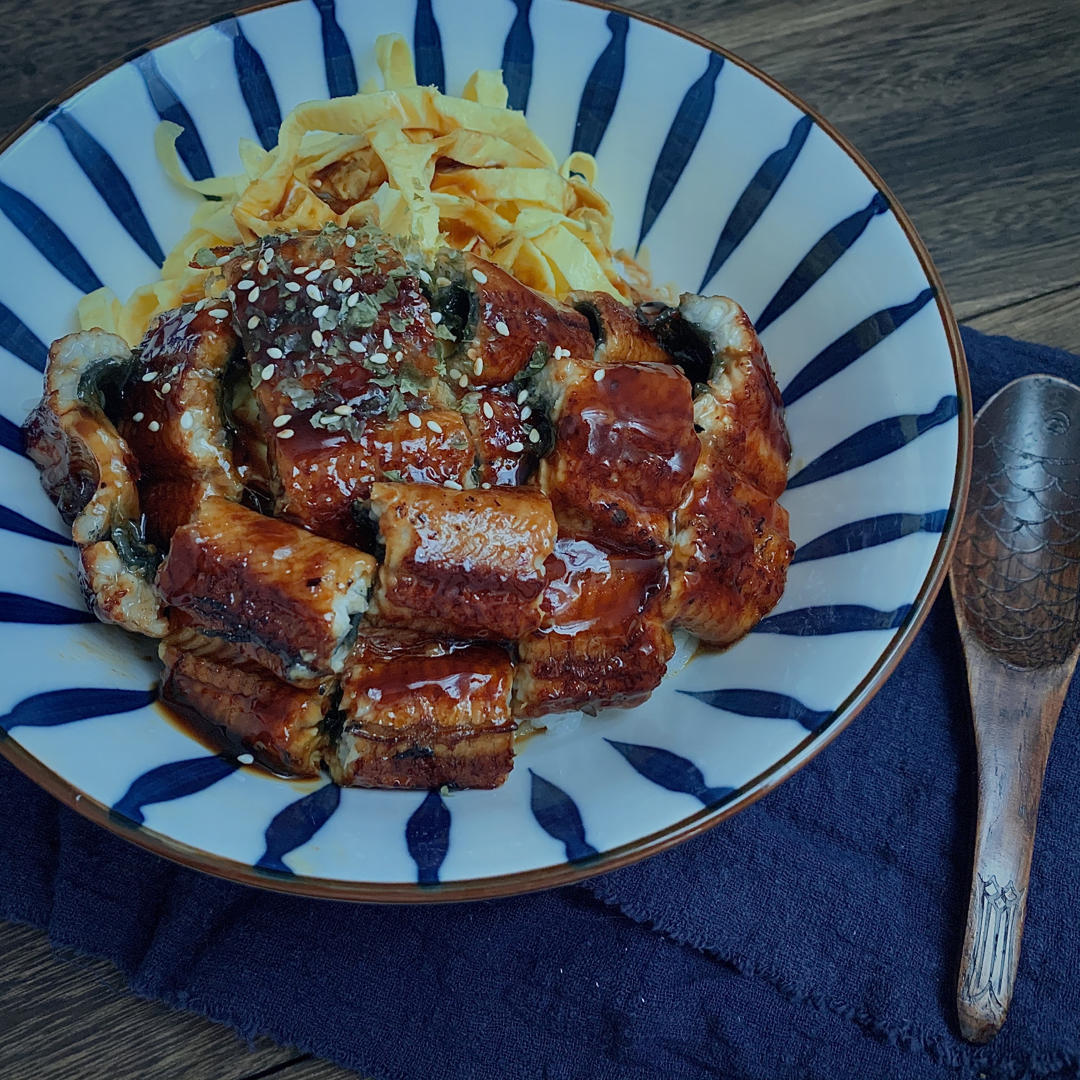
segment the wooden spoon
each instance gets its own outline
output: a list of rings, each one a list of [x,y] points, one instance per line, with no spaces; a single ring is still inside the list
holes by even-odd
[[[973,472],[968,503],[951,569],[951,586],[966,657],[979,769],[977,834],[971,895],[958,983],[958,1018],[963,1037],[978,1044],[992,1039],[1002,1026],[1013,994],[1026,906],[1039,798],[1053,732],[1080,650],[1080,388],[1053,376],[1033,375],[1011,382],[988,401],[976,418]]]

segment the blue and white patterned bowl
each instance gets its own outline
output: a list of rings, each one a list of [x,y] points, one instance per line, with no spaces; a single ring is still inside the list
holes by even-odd
[[[213,23],[133,56],[28,123],[0,152],[0,364],[4,390],[0,404],[0,752],[70,806],[156,852],[230,878],[308,894],[374,900],[419,900],[489,896],[564,883],[656,852],[718,822],[791,774],[843,728],[895,666],[943,579],[968,473],[970,405],[959,335],[926,251],[881,181],[839,136],[779,86],[724,51],[619,11],[560,0],[297,0]],[[39,395],[47,342],[73,329],[76,301],[103,282],[122,296],[155,276],[165,252],[180,238],[197,199],[172,187],[155,158],[152,136],[160,117],[182,124],[181,157],[195,177],[238,170],[237,139],[247,136],[271,147],[282,114],[302,100],[352,92],[375,72],[373,40],[391,30],[412,40],[420,79],[457,93],[475,68],[503,67],[511,99],[560,158],[580,148],[597,155],[601,188],[614,203],[619,244],[648,246],[656,279],[736,298],[755,319],[784,392],[794,455],[786,504],[798,549],[781,605],[735,648],[692,660],[637,710],[614,710],[526,741],[503,789],[449,794],[341,790],[326,782],[285,783],[206,751],[153,706],[156,671],[152,645],[92,621],[81,604],[65,530],[23,452],[18,426]]]

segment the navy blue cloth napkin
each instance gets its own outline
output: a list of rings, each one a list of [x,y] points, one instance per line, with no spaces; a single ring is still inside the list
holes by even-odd
[[[750,809],[674,851],[578,886],[536,895],[466,905],[390,908],[298,899],[225,883],[149,855],[69,812],[0,760],[0,916],[47,928],[54,943],[109,958],[125,974],[135,992],[224,1021],[248,1036],[264,1034],[383,1080],[529,1080],[838,1077],[1073,1077],[1080,1061],[1080,690],[1074,687],[1062,714],[1044,789],[1018,989],[1004,1032],[987,1048],[971,1048],[957,1037],[953,1004],[957,954],[966,908],[974,824],[975,770],[961,655],[947,594],[892,678],[847,731],[797,775]],[[1037,370],[1080,378],[1080,359],[1053,350],[965,331],[976,405],[1012,377]]]

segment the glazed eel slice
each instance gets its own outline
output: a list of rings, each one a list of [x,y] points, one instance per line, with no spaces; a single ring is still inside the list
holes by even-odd
[[[537,717],[549,713],[580,709],[592,713],[609,706],[629,707],[642,703],[661,680],[675,648],[662,611],[666,585],[664,556],[646,557],[607,551],[588,541],[560,535],[546,568],[547,576],[541,604],[542,618],[539,628],[518,640],[519,661],[515,673],[513,711],[516,717]]]
[[[445,785],[460,788],[493,788],[502,783],[512,768],[514,723],[509,706],[513,670],[509,654],[498,645],[434,639],[411,631],[363,627],[343,674],[339,719],[341,726],[328,759],[331,775],[340,785],[368,787],[435,788]]]
[[[372,614],[382,625],[402,625],[449,637],[514,640],[538,626],[541,620],[540,599],[545,579],[545,561],[552,552],[556,536],[556,524],[548,498],[535,489],[501,489],[458,491],[426,485],[384,483],[373,486],[372,504],[385,554],[379,573]]]
[[[324,721],[332,700],[333,681],[325,680],[311,687],[292,686],[261,665],[243,646],[189,629],[170,634],[159,644],[159,655],[166,669],[160,692],[161,700],[195,726],[237,750],[250,753],[262,765],[276,773],[289,776],[317,776],[328,746]]]
[[[374,481],[396,477],[465,485],[474,456],[463,419],[450,407],[455,398],[439,377],[441,348],[419,275],[390,240],[375,229],[364,228],[265,238],[239,250],[222,268],[227,288],[222,301],[244,346],[269,469],[275,514],[335,540],[359,544],[363,539],[353,504],[367,500]]]
[[[439,256],[432,271],[433,307],[438,314],[448,346],[446,373],[451,384],[473,388],[503,386],[519,378],[532,362],[538,364],[557,351],[585,359],[592,358],[594,343],[587,318],[567,305],[536,293],[504,270],[474,254],[446,251]]]
[[[610,364],[560,355],[551,359],[535,378],[531,392],[549,413],[555,436],[554,449],[540,463],[539,486],[550,497],[561,531],[607,546],[646,556],[665,555],[671,542],[671,521],[693,474],[701,446],[695,433],[691,383],[677,366],[651,362]]]
[[[152,582],[158,552],[146,543],[140,525],[140,506],[136,483],[138,467],[130,448],[106,415],[106,408],[115,403],[132,365],[130,349],[121,338],[97,329],[69,335],[54,342],[49,352],[43,397],[24,424],[27,452],[40,470],[43,486],[70,528],[80,557],[79,578],[88,607],[99,619],[151,637],[162,637],[167,631],[167,622]]]
[[[372,556],[317,535],[284,521],[266,517],[219,497],[206,498],[193,521],[175,531],[168,556],[157,575],[161,597],[182,615],[182,623],[208,634],[251,646],[260,663],[288,682],[317,684],[324,678],[341,672],[361,615],[365,612],[376,565]]]
[[[165,312],[155,319],[135,354],[135,363],[121,402],[117,426],[139,463],[138,489],[148,535],[163,550],[176,528],[192,519],[204,499],[215,494],[239,502],[243,492],[242,478],[233,464],[224,398],[226,371],[238,347],[238,339],[227,322],[210,314],[214,306],[201,302]]]
[[[694,413],[702,448],[689,492],[677,512],[675,541],[669,563],[670,591],[665,610],[674,623],[712,644],[727,645],[744,635],[780,600],[794,548],[789,536],[787,512],[776,500],[785,488],[790,447],[783,417],[782,401],[764,350],[746,313],[735,302],[723,297],[707,298],[688,294],[658,321],[657,333],[690,365],[695,351],[707,366],[706,380],[695,397]]]

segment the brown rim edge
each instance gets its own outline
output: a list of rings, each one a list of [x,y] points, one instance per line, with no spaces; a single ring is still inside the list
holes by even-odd
[[[912,605],[912,614],[888,644],[873,667],[836,710],[835,718],[738,790],[735,800],[715,809],[706,808],[672,825],[603,853],[586,862],[560,864],[517,873],[421,886],[416,883],[360,883],[322,878],[275,874],[197,849],[140,826],[122,824],[110,815],[109,808],[85,795],[36,759],[11,737],[0,738],[0,754],[59,801],[95,823],[149,851],[189,867],[242,884],[315,898],[384,903],[460,902],[508,896],[567,885],[634,863],[700,834],[752,804],[805,765],[846,728],[893,672],[922,626],[946,578],[968,492],[972,461],[972,403],[965,355],[960,334],[939,273],[914,226],[884,181],[848,140],[822,116],[776,80],[742,58],[696,34],[603,0],[568,0],[578,4],[620,13],[689,41],[746,70],[805,113],[842,148],[888,202],[931,285],[951,353],[958,395],[958,450],[950,511],[928,573]],[[211,18],[155,39],[87,75],[40,109],[0,142],[0,155],[44,117],[91,84],[140,55],[215,24]],[[228,14],[243,15],[284,5],[295,0],[267,0]]]

